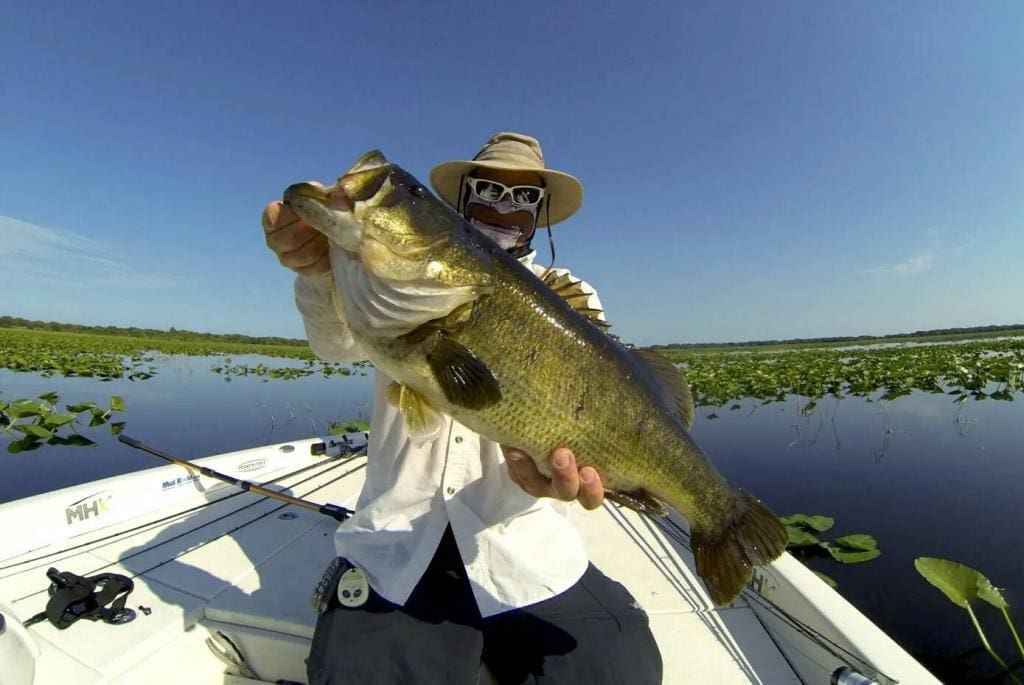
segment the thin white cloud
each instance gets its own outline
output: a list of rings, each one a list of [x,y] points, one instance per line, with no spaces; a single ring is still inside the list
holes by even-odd
[[[177,277],[142,272],[117,257],[114,247],[72,231],[44,227],[0,214],[0,269],[5,275],[30,279],[50,279],[59,283],[87,286],[113,286],[143,288],[166,288],[179,286],[181,282]]]
[[[935,259],[935,254],[930,253],[916,255],[897,263],[883,265],[862,269],[861,272],[872,275],[906,277],[916,276],[925,273],[934,267]]]

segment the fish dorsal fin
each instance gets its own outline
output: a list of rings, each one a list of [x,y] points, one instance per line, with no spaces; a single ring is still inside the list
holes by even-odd
[[[665,388],[671,399],[675,404],[686,428],[689,429],[692,425],[694,413],[694,403],[692,393],[680,369],[669,360],[654,350],[646,349],[633,349],[632,352],[646,364]]]
[[[427,442],[436,438],[440,435],[445,423],[443,416],[427,402],[424,397],[409,387],[393,381],[386,389],[385,394],[387,401],[397,408],[402,415],[408,432],[413,441],[417,443]]]
[[[604,497],[618,504],[632,509],[641,513],[653,516],[666,516],[668,513],[666,506],[659,500],[645,490],[642,489],[631,492],[611,491],[605,490]]]
[[[575,310],[584,316],[601,329],[606,330],[610,328],[610,324],[602,318],[602,312],[589,306],[591,293],[585,291],[581,280],[573,277],[567,272],[560,274],[552,269],[547,269],[540,277],[542,281],[550,287],[556,294],[570,305]]]

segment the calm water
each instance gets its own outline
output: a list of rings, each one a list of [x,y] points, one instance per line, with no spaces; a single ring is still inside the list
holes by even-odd
[[[38,374],[14,373],[0,368],[0,391],[5,399],[34,397],[51,390],[59,393],[62,405],[91,400],[105,407],[111,395],[123,396],[127,410],[114,420],[126,420],[125,434],[185,459],[328,433],[330,421],[369,417],[371,405],[372,376],[326,377],[315,375],[292,380],[264,379],[252,376],[230,378],[208,371],[212,365],[223,365],[223,357],[171,356],[157,362],[157,375],[145,381],[116,380],[104,382],[88,378],[43,378]],[[127,472],[163,465],[161,461],[122,444],[109,434],[108,426],[94,428],[79,428],[80,432],[98,443],[96,447],[44,446],[34,451],[15,454],[0,452],[0,502]],[[288,366],[287,360],[249,355],[232,355],[233,364]]]
[[[815,559],[810,564],[839,582],[839,591],[911,651],[936,667],[931,654],[943,661],[978,646],[967,616],[920,577],[912,565],[916,556],[943,556],[977,568],[1005,591],[1012,608],[1024,600],[1024,531],[1020,525],[1024,479],[1024,396],[1014,402],[970,401],[959,408],[945,395],[916,394],[886,403],[868,403],[858,398],[821,401],[813,415],[800,416],[800,399],[763,406],[749,399],[738,410],[722,409],[699,409],[693,433],[724,474],[768,503],[778,514],[819,513],[835,517],[836,525],[824,538],[865,532],[876,536],[883,556],[868,563],[844,566],[827,559]],[[309,377],[287,381],[235,376],[230,382],[208,370],[219,358],[165,357],[155,378],[140,382],[48,377],[0,370],[0,389],[7,400],[56,390],[64,403],[92,400],[103,404],[113,393],[125,398],[126,434],[187,459],[323,433],[332,419],[368,418],[372,377]],[[46,447],[28,453],[0,454],[0,502],[159,464],[154,458],[115,442],[106,427],[81,431],[100,444],[92,448]],[[1004,658],[1015,654],[999,613],[981,606],[982,622]],[[284,365],[283,360],[234,356],[235,363]],[[987,670],[990,659],[982,653],[975,662]]]

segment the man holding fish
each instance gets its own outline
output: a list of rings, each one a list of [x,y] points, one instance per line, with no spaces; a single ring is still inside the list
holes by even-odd
[[[645,614],[625,588],[590,565],[580,535],[564,513],[567,503],[577,501],[588,510],[599,507],[606,493],[599,472],[590,466],[578,467],[572,449],[556,448],[540,469],[531,455],[487,439],[422,400],[421,395],[395,382],[377,367],[366,480],[353,517],[339,526],[335,541],[338,554],[345,559],[340,583],[360,591],[357,598],[333,603],[318,619],[308,666],[309,681],[474,683],[483,662],[498,682],[595,683],[661,683],[663,666]],[[603,322],[600,303],[592,288],[560,269],[549,271],[535,264],[531,243],[538,224],[558,224],[581,207],[584,192],[577,178],[546,168],[538,140],[515,132],[493,135],[472,160],[445,162],[430,172],[431,183],[438,195],[474,227],[534,273],[571,292],[586,315]],[[270,202],[262,214],[266,240],[283,265],[298,273],[294,289],[312,350],[321,358],[340,362],[367,359],[354,339],[337,291],[344,255],[285,202]],[[423,323],[397,320],[389,301],[374,293],[349,292],[347,297],[362,298],[361,325],[384,328]],[[334,201],[327,189],[321,188],[324,201]]]

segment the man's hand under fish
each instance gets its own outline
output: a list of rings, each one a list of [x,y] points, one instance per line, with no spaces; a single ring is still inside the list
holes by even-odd
[[[540,473],[533,459],[519,449],[502,447],[511,479],[526,492],[536,497],[550,497],[566,501],[578,500],[585,509],[592,510],[600,506],[604,497],[603,486],[598,472],[592,467],[577,468],[574,452],[566,448],[558,448],[550,456],[549,461],[553,477],[549,478]]]
[[[550,456],[552,477],[548,478],[541,473],[532,459],[521,450],[502,447],[511,479],[526,492],[536,497],[549,497],[565,501],[578,500],[585,509],[592,510],[600,506],[604,497],[604,490],[599,474],[591,467],[577,468],[574,452],[566,448],[556,449]],[[288,207],[278,200],[268,204],[263,211],[262,220],[267,245],[277,256],[281,264],[302,275],[313,276],[330,272],[327,238],[304,222]]]

